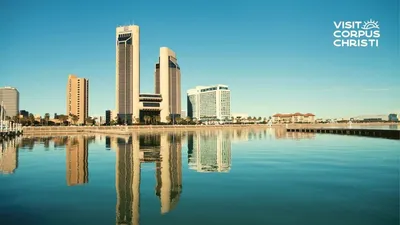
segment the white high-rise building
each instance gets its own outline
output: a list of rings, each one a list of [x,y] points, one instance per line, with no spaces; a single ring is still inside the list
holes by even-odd
[[[230,98],[230,91],[226,85],[219,84],[214,86],[198,86],[195,88],[187,91],[187,112],[188,116],[194,119],[201,120],[209,120],[220,119],[218,120],[230,119],[231,115],[230,106],[231,99]]]
[[[140,113],[139,104],[140,82],[140,47],[139,26],[135,25],[128,26],[116,27],[116,101],[116,108],[119,120],[127,124],[134,123],[139,117],[139,111]]]

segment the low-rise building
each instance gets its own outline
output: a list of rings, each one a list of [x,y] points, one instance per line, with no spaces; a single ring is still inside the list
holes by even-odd
[[[391,113],[393,114],[389,114],[388,119],[388,121],[393,122],[398,122],[399,121],[398,116],[397,114]]]
[[[315,121],[315,115],[311,113],[306,113],[304,114],[298,112],[291,114],[292,113],[282,114],[278,113],[274,115],[273,116],[273,121],[276,123],[314,123]]]

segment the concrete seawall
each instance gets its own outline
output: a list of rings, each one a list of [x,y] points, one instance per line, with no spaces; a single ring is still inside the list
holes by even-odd
[[[218,129],[241,129],[245,128],[258,129],[260,128],[265,129],[270,127],[265,124],[232,124],[230,125],[148,125],[122,126],[49,126],[27,127],[23,127],[24,134],[38,134],[49,133],[53,134],[62,133],[84,133],[91,132],[95,133],[112,134],[127,134],[133,131],[142,132],[169,131],[186,131]],[[290,128],[288,129],[297,128],[321,128],[344,127],[348,127],[348,124],[287,124],[287,128],[285,124],[274,124],[271,128],[283,128],[281,129]],[[379,126],[400,125],[400,124],[396,123],[363,123],[361,124],[353,124],[354,127]]]
[[[83,133],[90,132],[94,133],[113,134],[127,134],[133,131],[175,131],[173,130],[182,131],[200,130],[221,129],[229,129],[252,128],[268,128],[267,124],[253,124],[249,125],[173,125],[158,125],[136,126],[73,126],[54,126],[32,127],[23,127],[24,134],[29,135],[29,134],[46,133]],[[280,125],[276,125],[272,127],[284,127]]]

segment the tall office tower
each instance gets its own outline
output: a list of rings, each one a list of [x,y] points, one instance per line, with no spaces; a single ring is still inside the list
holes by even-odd
[[[88,183],[88,142],[87,138],[83,136],[77,137],[70,137],[67,142],[66,147],[66,169],[67,175],[66,173],[67,186],[71,186]]]
[[[0,105],[3,104],[5,110],[5,114],[4,115],[11,118],[18,115],[19,113],[19,93],[17,89],[12,87],[3,87],[1,88],[0,89]]]
[[[159,62],[156,63],[155,76],[155,94],[161,94],[162,97],[160,117],[162,122],[166,122],[167,116],[170,116],[172,120],[181,114],[181,75],[180,68],[177,62],[177,58],[175,52],[166,47],[162,47],[160,50]]]
[[[68,75],[67,94],[67,103],[66,101],[67,109],[67,115],[74,115],[78,116],[77,124],[84,124],[87,117],[88,117],[89,105],[89,80],[85,78],[79,78],[74,75]]]
[[[181,140],[182,136],[180,134],[176,134],[162,133],[160,139],[160,154],[161,162],[156,162],[156,180],[157,178],[156,195],[160,198],[161,206],[161,213],[164,214],[169,212],[175,208],[179,201],[182,190],[182,158],[181,151],[182,147],[181,145],[182,141]]]
[[[127,137],[126,139],[120,138],[117,139],[116,157],[116,190],[117,194],[116,217],[116,225],[122,225],[128,224],[131,225],[139,225],[140,192],[140,173],[141,171],[139,143],[138,139],[136,135],[132,135],[132,137]]]
[[[230,101],[231,103],[230,95],[230,91],[226,85],[217,85],[213,86],[198,86],[194,89],[187,90],[187,113],[189,117],[200,120],[209,120],[220,119],[218,120],[230,119],[231,114],[230,109]]]
[[[116,27],[116,104],[116,108],[120,122],[127,124],[134,122],[139,118],[139,103],[140,81],[140,50],[139,45],[140,41],[139,34],[139,26],[133,25],[130,26]]]

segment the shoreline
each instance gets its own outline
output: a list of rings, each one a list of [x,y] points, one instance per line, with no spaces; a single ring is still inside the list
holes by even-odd
[[[228,125],[142,125],[120,126],[49,126],[27,127],[23,127],[23,134],[27,135],[34,134],[41,134],[46,133],[50,134],[65,133],[77,134],[81,133],[110,134],[127,135],[135,131],[140,132],[173,131],[187,131],[223,129],[259,129],[278,128],[282,129],[293,128],[334,128],[332,127],[348,128],[350,124],[287,124],[274,124],[270,127],[266,124],[232,124]],[[353,122],[352,127],[379,126],[400,125],[399,123],[366,123],[354,124]]]

